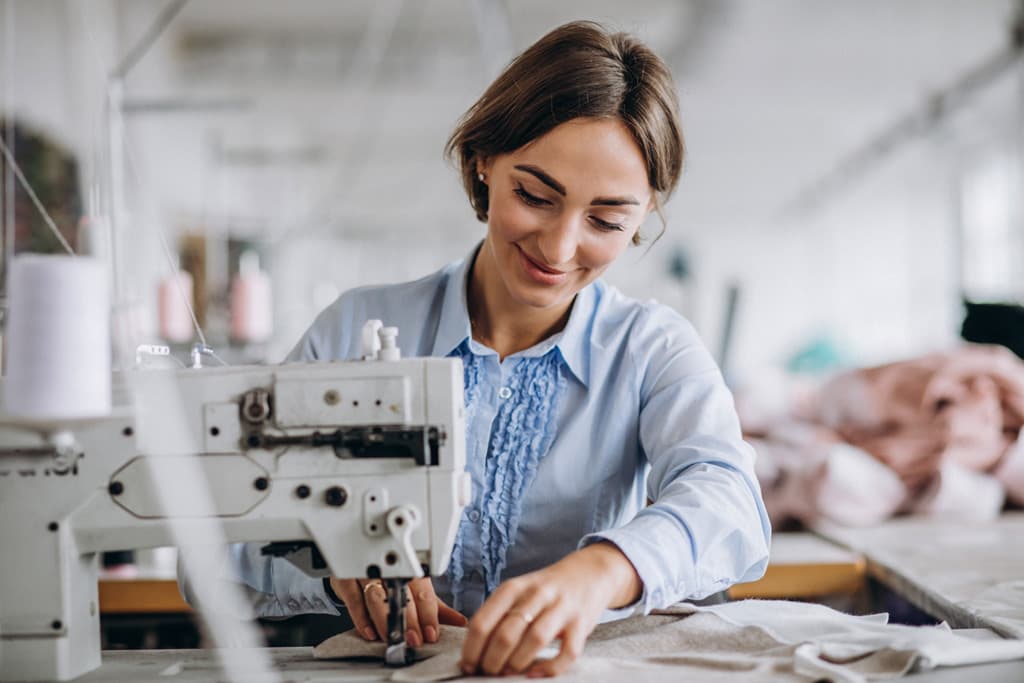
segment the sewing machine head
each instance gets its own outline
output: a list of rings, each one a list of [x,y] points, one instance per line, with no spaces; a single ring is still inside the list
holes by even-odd
[[[266,541],[265,552],[285,556],[313,576],[382,577],[403,597],[407,579],[445,572],[462,509],[471,497],[465,466],[462,368],[457,359],[425,358],[125,373],[116,380],[114,392],[130,398],[132,409],[75,425],[55,442],[54,429],[11,425],[0,429],[0,537],[9,551],[0,554],[0,680],[69,680],[99,665],[96,552],[175,545],[179,535],[215,519],[225,542]],[[389,637],[389,660],[406,662],[403,627],[396,638]]]

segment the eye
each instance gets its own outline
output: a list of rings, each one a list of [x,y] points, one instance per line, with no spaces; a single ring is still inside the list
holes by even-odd
[[[600,228],[609,231],[621,231],[625,230],[625,226],[621,224],[607,222],[595,216],[590,216],[590,219]]]
[[[531,194],[524,189],[521,185],[517,185],[514,191],[526,205],[537,207],[550,205],[550,202],[546,200]]]

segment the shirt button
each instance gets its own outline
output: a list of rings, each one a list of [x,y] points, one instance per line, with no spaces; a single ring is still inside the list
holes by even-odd
[[[512,390],[508,387],[501,387],[498,394],[501,399],[509,399],[512,395]]]
[[[479,521],[480,517],[479,511],[473,508],[468,514],[469,519],[474,522]]]

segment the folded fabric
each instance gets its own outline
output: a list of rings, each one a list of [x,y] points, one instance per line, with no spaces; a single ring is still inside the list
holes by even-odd
[[[705,608],[737,627],[754,627],[762,630],[780,642],[797,646],[794,655],[794,670],[812,678],[849,682],[891,677],[942,666],[957,666],[1020,659],[1024,659],[1024,640],[1001,639],[996,635],[982,639],[957,633],[944,624],[936,626],[907,626],[887,623],[887,615],[853,616],[816,604],[781,601],[746,600]]]
[[[851,616],[820,605],[783,601],[750,600],[705,607],[682,604],[669,609],[598,626],[588,640],[582,656],[559,681],[613,680],[634,676],[643,681],[672,681],[685,680],[775,683],[798,681],[831,681],[849,683],[899,677],[911,672],[939,667],[1024,659],[1024,641],[970,637],[951,630],[947,626],[915,627],[887,624],[887,615]],[[419,654],[428,658],[393,673],[392,681],[437,681],[462,678],[458,665],[466,630],[442,626],[439,642],[419,649]],[[330,638],[313,650],[315,658],[383,657],[384,646],[379,642],[367,642],[350,632]],[[507,680],[473,677],[474,681]]]
[[[929,481],[943,461],[953,461],[977,472],[993,469],[1011,447],[1024,423],[1024,363],[1005,348],[985,345],[966,345],[952,351],[855,371],[839,376],[822,388],[817,406],[816,421],[837,430],[847,442],[870,452],[895,470],[912,489]]]
[[[747,437],[758,452],[757,474],[773,526],[795,520],[812,527],[822,519],[853,526],[871,525],[903,512],[931,517],[950,516],[978,521],[996,518],[1007,501],[1024,506],[1024,442],[1020,437],[1024,423],[1024,362],[1001,347],[967,345],[948,352],[838,374],[814,392],[815,400],[802,400],[768,418],[768,413],[740,391],[737,404]]]

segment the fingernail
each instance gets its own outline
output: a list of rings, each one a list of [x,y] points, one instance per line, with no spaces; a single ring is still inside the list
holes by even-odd
[[[438,641],[438,637],[437,630],[432,626],[426,626],[424,630],[424,634],[427,642],[433,643]]]
[[[376,632],[374,628],[370,626],[367,626],[362,629],[363,636],[368,640],[376,640]]]
[[[420,638],[416,631],[409,628],[406,633],[406,640],[409,645],[413,647],[418,647],[422,645]]]
[[[469,675],[473,675],[474,671],[473,667],[466,663],[460,663],[460,668],[464,674]]]

